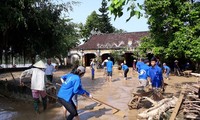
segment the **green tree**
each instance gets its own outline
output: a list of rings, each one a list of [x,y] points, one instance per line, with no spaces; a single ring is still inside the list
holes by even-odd
[[[193,53],[190,51],[193,45],[190,43],[192,43],[197,40],[199,36],[198,29],[196,29],[196,26],[199,26],[199,15],[199,3],[192,3],[192,2],[188,0],[182,1],[181,0],[175,1],[169,1],[171,0],[155,2],[150,0],[146,0],[144,4],[145,4],[145,10],[149,17],[148,23],[150,26],[151,39],[153,39],[155,48],[160,48],[160,52],[155,53],[157,54],[161,54],[167,57],[172,56],[176,58],[182,58],[191,59]]]
[[[69,49],[75,45],[77,41],[77,34],[74,34],[75,29],[75,25],[71,25],[70,20],[64,21],[60,18],[62,11],[69,11],[71,8],[70,3],[64,4],[55,4],[50,1],[52,0],[40,0],[42,1],[34,0],[2,0],[0,3],[0,36],[1,42],[0,47],[1,61],[3,61],[2,57],[4,54],[6,63],[9,60],[8,57],[12,56],[20,57],[18,56],[23,56],[24,60],[33,58],[37,55],[44,58],[47,57],[52,57],[57,56],[58,53],[63,53],[59,47],[64,43],[68,45],[63,46]],[[62,41],[65,40],[65,42]]]
[[[126,33],[127,31],[126,30],[114,28],[114,33]]]
[[[109,12],[108,14],[108,9],[106,0],[102,0],[101,7],[102,8],[99,8],[100,13],[101,13],[99,16],[100,21],[100,25],[98,29],[99,29],[101,33],[113,33],[115,28],[111,25],[110,20],[110,18],[108,16]]]
[[[143,7],[145,11],[146,15],[148,18],[148,22],[150,30],[150,36],[143,39],[141,44],[139,48],[140,52],[144,54],[149,51],[155,55],[160,57],[162,59],[167,59],[172,60],[178,58],[183,60],[185,59],[193,61],[198,65],[200,59],[199,52],[200,54],[199,43],[199,38],[200,34],[199,30],[200,24],[199,20],[200,18],[200,4],[198,0],[164,0],[166,1],[160,0],[146,0],[142,6],[138,5],[139,7]],[[137,2],[129,0],[108,0],[111,1],[110,10],[117,17],[123,16],[122,8],[129,3],[133,3],[129,7]],[[126,9],[134,13],[130,17],[133,15],[141,15],[135,10],[134,6],[133,9]]]
[[[120,50],[115,50],[111,52],[111,56],[115,59],[113,60],[118,64],[116,65],[120,65],[120,63],[124,62],[124,55],[123,57],[124,53],[124,49]]]
[[[96,11],[94,11],[87,17],[86,24],[84,25],[80,24],[79,29],[80,27],[80,33],[83,38],[83,42],[84,41],[86,42],[89,38],[92,35],[96,33],[96,34],[101,33],[112,33],[116,31],[117,32],[124,32],[121,30],[119,30],[112,26],[112,24],[110,22],[110,17],[107,15],[109,14],[108,11],[107,2],[106,0],[102,0],[101,7],[99,9],[100,14],[97,14]]]
[[[87,41],[91,35],[91,31],[94,30],[100,29],[99,28],[100,24],[100,20],[98,14],[97,15],[96,11],[94,11],[87,17],[86,24],[84,26],[80,26],[82,37],[83,35],[84,41]]]

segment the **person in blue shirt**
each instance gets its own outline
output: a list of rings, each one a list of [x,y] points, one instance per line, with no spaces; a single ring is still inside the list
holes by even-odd
[[[70,114],[69,115],[66,119],[67,120],[71,120],[75,117],[78,120],[80,119],[78,115],[78,113],[75,105],[73,101],[72,102],[72,97],[76,94],[82,95],[86,97],[92,98],[92,95],[82,88],[81,77],[84,76],[85,72],[85,68],[83,66],[79,66],[74,72],[74,73],[69,75],[66,81],[64,81],[57,95],[58,98],[58,102],[61,103]]]
[[[155,57],[154,56],[151,60],[151,67],[149,69],[149,75],[152,86],[152,88],[157,88],[155,89],[159,88],[163,88],[164,87],[164,83],[162,74],[162,70],[157,64],[156,66],[156,61],[157,61]]]
[[[163,65],[165,76],[166,79],[169,80],[170,69],[171,68],[167,66],[166,63],[163,63]]]
[[[149,68],[149,60],[148,59],[144,60],[144,62],[146,64],[141,65],[139,70],[139,74],[138,78],[139,76],[139,81],[140,85],[142,88],[142,89],[148,85],[148,81],[149,71],[150,66]]]
[[[136,64],[136,68],[138,73],[139,73],[140,66],[144,64],[143,59],[141,58],[139,59],[138,60]]]
[[[107,72],[107,76],[106,80],[107,82],[111,82],[112,78],[112,73],[113,63],[110,59],[110,57],[108,57],[108,60],[106,64]]]
[[[124,80],[127,80],[127,75],[129,71],[129,69],[127,65],[123,63],[121,63],[122,69],[124,72]]]
[[[74,76],[74,73],[78,66],[75,66],[72,70],[72,71],[62,76],[61,77],[60,79],[63,84],[66,80],[68,80],[73,74]],[[72,98],[72,100],[74,104],[76,107],[77,110],[78,108],[78,96],[76,93]],[[67,115],[67,111],[63,105],[64,115],[65,118]]]

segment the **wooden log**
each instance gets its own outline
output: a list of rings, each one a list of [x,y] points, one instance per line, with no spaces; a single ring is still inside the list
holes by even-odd
[[[184,104],[189,103],[200,103],[200,101],[185,101],[183,102]]]
[[[193,84],[192,86],[198,88],[196,89],[200,88],[200,84]]]
[[[200,109],[197,107],[193,107],[195,106],[191,107],[186,107],[183,109],[190,110],[195,110],[200,111]]]
[[[190,97],[194,99],[198,99],[198,95],[190,94],[191,95],[187,95],[186,97]]]
[[[177,114],[182,103],[184,97],[184,93],[183,95],[182,91],[179,97],[178,102],[177,102],[175,107],[170,118],[170,120],[175,120]]]
[[[141,113],[138,114],[138,116],[142,118],[151,119],[155,117],[158,119],[159,119],[162,113],[163,113],[171,107],[173,107],[176,103],[178,100],[176,97],[171,97],[173,98],[167,98],[163,99],[156,104],[158,105],[154,105],[156,106],[150,108],[146,110]]]
[[[197,113],[198,115],[199,111],[197,110],[192,110],[184,109],[183,112],[186,113]]]
[[[187,108],[191,107],[195,107],[200,108],[200,106],[195,104],[184,104],[183,107],[185,108],[189,107]]]
[[[191,119],[200,120],[200,116],[198,115],[188,114],[184,116],[186,117],[185,118]]]
[[[198,108],[199,108],[200,111],[200,106],[195,104],[193,105]]]
[[[188,89],[196,93],[198,93],[198,89],[192,86],[187,86],[187,90]]]
[[[200,77],[200,74],[196,73],[191,73],[191,75],[198,77]]]

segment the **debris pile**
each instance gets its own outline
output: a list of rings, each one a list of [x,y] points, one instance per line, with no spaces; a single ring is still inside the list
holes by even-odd
[[[139,107],[138,107],[141,102],[145,100],[149,101],[151,103],[151,107],[138,114],[139,118],[151,120],[154,119],[159,119],[163,117],[163,116],[169,118],[170,116],[170,120],[173,120],[180,117],[186,119],[198,119],[200,120],[200,82],[196,82],[198,83],[186,84],[182,85],[182,89],[180,93],[179,98],[177,98],[174,96],[170,98],[166,98],[162,97],[162,92],[157,91],[153,90],[153,89],[147,92],[137,93],[132,93],[132,99],[129,101],[128,106],[130,110],[133,109],[139,109]],[[153,98],[160,98],[160,100],[156,99]]]
[[[186,84],[185,87],[185,93],[187,93],[185,97],[185,99],[183,103],[182,104],[182,108],[184,113],[184,117],[188,119],[200,119],[200,84],[196,83],[194,84],[190,84],[192,85]]]
[[[164,113],[172,107],[174,107],[176,103],[178,100],[178,98],[174,97],[170,98],[166,98],[161,100],[162,101],[156,102],[154,100],[153,106],[154,104],[154,106],[146,110],[141,113],[138,114],[139,117],[148,119],[149,120],[158,119],[158,120],[160,119],[162,114]],[[153,101],[152,99],[151,101]]]

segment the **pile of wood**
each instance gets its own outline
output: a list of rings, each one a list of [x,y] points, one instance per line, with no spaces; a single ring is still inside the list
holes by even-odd
[[[151,99],[147,97],[144,97],[148,100],[153,103],[153,107],[150,108],[146,110],[141,113],[138,114],[139,117],[144,118],[149,120],[156,119],[160,119],[162,114],[164,113],[172,107],[174,107],[176,103],[178,100],[179,99],[175,97],[169,98],[165,98],[160,101],[158,101],[158,102]]]
[[[158,101],[153,99],[149,96],[152,96],[154,92],[152,91],[147,92],[140,94],[138,94],[134,93],[132,99],[129,103],[128,105],[130,110],[133,109],[137,108],[139,102],[143,99],[145,99],[152,103],[152,107],[138,114],[138,115],[140,118],[144,118],[150,120],[155,119],[159,119],[164,116],[168,118],[169,116],[165,113],[169,113],[170,117],[170,120],[175,120],[176,118],[183,117],[186,119],[191,119],[200,120],[200,81],[199,81],[196,83],[183,85],[179,98],[174,97],[174,96],[171,98],[164,98]],[[175,107],[173,110],[170,108],[172,108]],[[177,116],[178,114],[182,116]]]
[[[186,84],[185,87],[185,93],[187,93],[187,94],[185,97],[184,103],[183,101],[181,108],[182,107],[184,113],[184,117],[188,119],[198,119],[200,120],[200,84],[196,83],[197,84],[190,84],[192,85]]]

